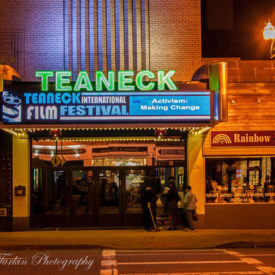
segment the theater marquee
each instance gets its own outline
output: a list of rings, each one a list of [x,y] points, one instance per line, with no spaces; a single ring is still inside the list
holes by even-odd
[[[1,106],[0,120],[5,124],[73,124],[78,123],[82,124],[97,123],[134,123],[181,122],[210,122],[213,118],[211,107],[213,102],[211,91],[179,91],[172,78],[175,71],[159,71],[155,73],[148,71],[141,71],[136,74],[132,71],[120,71],[116,74],[112,70],[105,74],[100,71],[95,72],[94,81],[91,81],[89,74],[83,71],[79,73],[75,82],[71,80],[72,72],[37,71],[36,76],[41,83],[13,83],[5,85],[4,90],[0,95]]]
[[[211,134],[211,146],[214,147],[230,147],[251,146],[275,146],[275,131],[212,131]]]
[[[108,93],[93,93],[87,92],[71,93],[67,92],[63,93],[50,92],[46,93],[42,92],[30,92],[20,93],[16,91],[3,91],[2,96],[2,122],[8,124],[52,124],[75,123],[121,122],[174,121],[209,121],[211,116],[210,113],[210,92],[178,92],[174,93],[160,92],[153,93],[143,92],[138,92],[124,93],[120,92]]]

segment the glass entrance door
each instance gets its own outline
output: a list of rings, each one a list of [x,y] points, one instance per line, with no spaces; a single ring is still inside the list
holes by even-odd
[[[149,167],[66,167],[59,169],[45,167],[43,168],[33,168],[32,195],[32,209],[31,222],[32,226],[37,227],[96,226],[117,226],[142,225],[142,210],[140,202],[140,187],[143,181],[144,176],[149,175]]]
[[[56,170],[52,169],[47,169],[43,189],[44,221],[47,226],[63,226],[67,224],[70,212],[70,187],[69,182],[68,171],[65,169]]]
[[[122,173],[121,169],[109,168],[98,168],[97,171],[97,179],[96,181],[98,198],[97,202],[98,208],[98,225],[105,226],[112,225],[114,226],[121,225],[121,207],[122,199],[121,201],[122,183]]]
[[[124,197],[123,220],[123,225],[132,226],[142,225],[142,216],[141,195],[140,190],[144,180],[146,173],[149,173],[145,169],[135,168],[130,168],[126,167],[124,176],[125,182]]]
[[[95,184],[93,172],[92,170],[74,169],[76,170],[72,170],[71,181],[71,194],[72,192],[71,201],[71,209],[72,221],[73,225],[78,226],[91,226],[95,225],[96,217],[95,206]]]
[[[69,214],[69,186],[67,176],[67,172],[64,170],[50,170],[49,172],[48,170],[47,180],[46,213],[48,215],[53,215]]]
[[[127,213],[142,213],[141,200],[140,188],[144,181],[145,171],[144,169],[126,169],[125,172],[125,195],[126,209],[125,209]]]
[[[83,168],[65,167],[61,169],[47,168],[33,168],[32,195],[32,208],[31,225],[35,227],[50,227],[83,226],[92,226],[96,225],[96,191],[93,170]]]

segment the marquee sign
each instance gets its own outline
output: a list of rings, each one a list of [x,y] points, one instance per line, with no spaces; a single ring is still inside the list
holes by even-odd
[[[159,149],[158,152],[160,155],[168,155],[179,156],[183,156],[181,155],[185,156],[185,149],[181,147],[182,148],[173,148]]]
[[[99,154],[103,154],[124,153],[128,154],[131,153],[142,153],[147,154],[148,150],[147,146],[141,147],[133,147],[125,146],[127,147],[115,146],[110,146],[108,147],[104,147],[92,148],[92,154],[94,155]]]
[[[170,90],[179,90],[171,78],[177,72],[173,70],[166,73],[163,71],[159,71],[155,74],[147,69],[139,72],[135,75],[134,71],[118,71],[116,76],[117,82],[115,82],[115,71],[108,71],[106,75],[103,71],[96,71],[94,75],[95,83],[92,83],[87,71],[79,71],[75,84],[71,82],[72,72],[70,71],[37,71],[35,75],[41,80],[41,91],[45,92],[49,91],[49,84],[50,80],[54,80],[55,86],[55,91],[68,92],[73,91],[77,92],[82,91],[103,91],[104,88],[108,91],[115,91],[116,83],[118,91],[133,91],[137,90],[144,91],[148,91],[157,90],[162,91],[167,88]]]
[[[3,124],[56,124],[81,123],[85,124],[90,123],[107,123],[164,122],[173,122],[198,121],[207,122],[211,119],[210,101],[211,94],[209,91],[195,92],[177,91],[179,92],[85,92],[41,92],[34,89],[22,88],[25,84],[21,84],[14,87],[8,87],[0,94],[1,98],[1,116]]]
[[[214,147],[229,147],[250,146],[275,146],[275,132],[273,131],[212,131],[211,134],[211,146]]]

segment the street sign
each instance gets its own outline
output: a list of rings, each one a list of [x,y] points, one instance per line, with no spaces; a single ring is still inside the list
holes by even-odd
[[[51,162],[53,166],[54,167],[58,167],[61,163],[61,161],[58,155],[54,155],[51,160]]]

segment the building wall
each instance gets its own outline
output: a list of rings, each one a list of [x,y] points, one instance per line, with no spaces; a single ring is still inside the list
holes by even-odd
[[[1,130],[0,131],[0,168],[1,166],[0,175],[0,230],[11,230],[12,226],[12,217],[13,213],[12,208],[12,136],[7,133]]]
[[[177,70],[174,80],[180,81],[189,81],[194,70],[201,65],[201,37],[200,0],[179,0],[175,1],[155,0],[64,0],[47,0],[43,1],[35,0],[1,0],[0,5],[0,63],[12,65],[19,73],[24,81],[36,81],[33,73],[37,70],[70,70],[74,72],[81,70],[86,70],[92,73],[96,70],[131,70],[138,71],[142,69],[160,70]]]
[[[274,111],[275,101],[275,85],[274,81],[275,73],[274,67],[275,61],[242,61],[238,59],[228,59],[229,72],[228,97],[228,121],[219,123],[206,134],[203,146],[203,158],[249,157],[258,156],[275,156],[275,147],[250,147],[246,146],[240,147],[211,147],[211,131],[274,131],[275,127],[275,115]],[[275,228],[274,217],[275,203],[207,203],[205,207],[204,228]],[[206,63],[214,61],[208,59]],[[219,58],[218,61],[224,61]]]
[[[248,204],[206,204],[205,211],[204,225],[202,226],[205,228],[236,229],[264,229],[275,228],[275,203],[256,203],[252,204],[248,203]]]
[[[203,58],[202,61],[203,64],[206,64],[218,62],[228,62],[228,82],[231,83],[271,83],[275,81],[275,60],[248,60],[244,61],[239,58]]]
[[[275,91],[275,61],[271,60],[261,61],[242,61],[236,58],[237,59],[203,59],[205,64],[217,61],[224,61],[228,62],[228,121],[219,123],[211,130],[220,131],[226,131],[271,130],[275,130],[275,115],[274,111],[275,101],[274,95]],[[210,135],[210,130],[205,139],[203,147],[203,156],[242,155],[275,155],[275,148],[263,148],[255,147],[251,148],[247,147],[239,148],[211,148]]]
[[[64,57],[63,50],[63,0],[57,0],[53,1],[49,0],[42,1],[36,0],[30,1],[24,0],[20,1],[12,0],[4,0],[0,2],[0,37],[1,43],[0,48],[1,62],[10,64],[18,71],[25,81],[30,81],[34,79],[34,71],[39,70],[63,70],[63,61]]]
[[[153,71],[161,69],[170,70],[176,70],[175,80],[180,81],[190,81],[194,72],[201,64],[201,19],[200,0],[176,0],[170,1],[158,0],[150,1],[150,66]]]
[[[268,84],[260,83],[234,83],[229,84],[228,93],[228,121],[216,125],[212,130],[219,131],[241,131],[258,130],[256,131],[265,130],[275,130],[275,115],[274,111],[275,101],[274,95],[275,91],[275,83],[266,83]],[[246,147],[218,148],[220,147],[213,148],[211,147],[210,130],[204,142],[203,150],[203,154],[205,157],[210,156],[221,156],[230,155],[234,156],[243,155],[275,155],[275,148],[271,147]]]
[[[31,188],[30,183],[31,179],[30,174],[30,143],[28,138],[20,138],[13,136],[13,230],[23,230],[29,228],[30,204],[30,193],[31,195],[30,188]],[[14,192],[16,186],[25,186],[25,196],[15,196]]]
[[[205,208],[205,160],[202,154],[202,148],[204,136],[203,134],[193,134],[189,132],[187,140],[187,184],[191,186],[192,192],[196,195],[197,199],[197,212],[199,216],[198,222],[195,222],[195,228],[204,228]]]
[[[189,132],[187,143],[187,171],[188,185],[192,186],[192,191],[196,194],[198,202],[197,205],[197,210],[198,214],[204,214],[205,212],[204,206],[205,200],[205,166],[204,159],[202,153],[203,135],[196,135]]]

